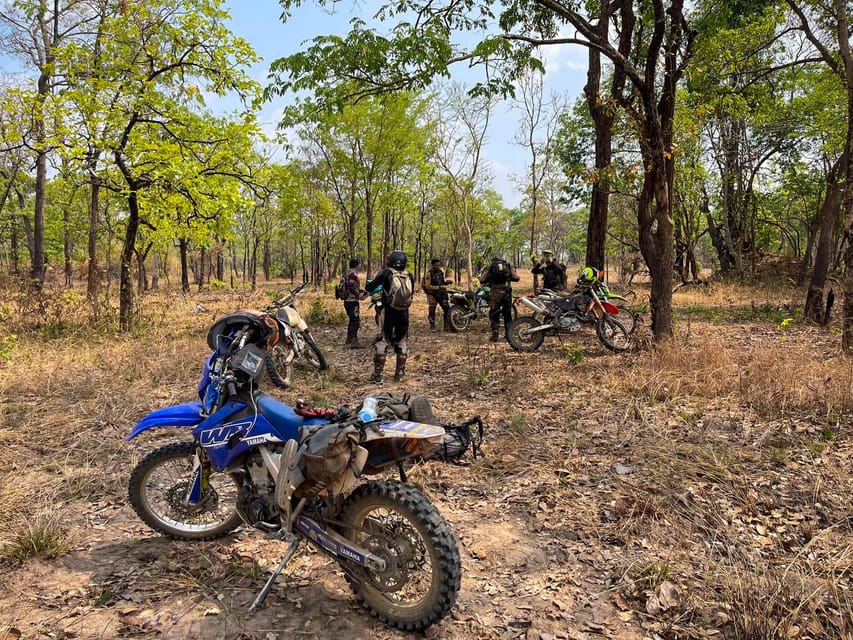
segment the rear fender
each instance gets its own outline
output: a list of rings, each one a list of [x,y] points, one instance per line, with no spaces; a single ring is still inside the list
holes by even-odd
[[[201,414],[202,406],[200,402],[190,402],[155,410],[144,417],[136,424],[126,441],[130,441],[145,431],[155,428],[168,427],[195,427],[204,420]]]
[[[363,471],[364,475],[378,473],[401,460],[412,457],[421,457],[433,450],[437,445],[443,442],[445,431],[442,427],[402,420],[396,420],[366,429],[365,438],[360,445],[368,451],[368,457]]]

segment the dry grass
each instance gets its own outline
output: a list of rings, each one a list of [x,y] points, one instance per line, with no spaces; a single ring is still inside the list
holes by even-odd
[[[584,331],[563,345],[549,339],[537,354],[517,354],[486,341],[487,324],[480,320],[467,335],[428,334],[425,303],[419,297],[413,309],[411,373],[402,390],[430,395],[440,419],[458,419],[480,412],[488,425],[485,459],[471,466],[421,465],[410,473],[451,520],[462,543],[466,566],[459,620],[441,626],[440,638],[497,637],[496,627],[511,635],[504,616],[529,616],[544,633],[585,632],[584,622],[617,617],[606,597],[571,609],[571,621],[551,602],[530,595],[541,580],[549,597],[586,603],[589,593],[619,593],[632,617],[628,626],[645,637],[698,638],[715,629],[726,640],[791,638],[838,639],[853,634],[851,592],[853,569],[853,447],[848,426],[853,410],[853,363],[838,355],[838,335],[795,324],[783,331],[774,316],[795,292],[719,284],[709,288],[686,288],[676,293],[676,310],[694,309],[677,323],[678,335],[670,343],[621,356],[610,354]],[[102,620],[129,632],[198,635],[189,627],[157,627],[115,612],[126,592],[143,593],[141,605],[184,620],[196,615],[223,637],[265,638],[268,631],[240,615],[240,604],[257,584],[266,542],[164,547],[141,526],[123,501],[129,470],[162,434],[126,446],[122,439],[137,419],[154,408],[192,399],[211,320],[223,311],[263,305],[264,293],[217,292],[186,296],[166,293],[145,298],[142,326],[129,336],[86,326],[87,307],[77,299],[44,302],[44,314],[20,297],[0,333],[0,461],[0,543],[6,563],[23,566],[4,579],[22,581],[34,556],[57,568],[70,548],[76,562],[92,554],[88,570],[98,577],[66,606],[95,607]],[[301,378],[299,387],[278,397],[291,402],[299,395],[336,406],[368,393],[369,351],[344,351],[342,313],[328,292],[313,292],[300,299],[334,368],[327,375]],[[328,599],[316,585],[329,577],[330,567],[309,556],[294,569],[279,599],[306,597],[302,633],[327,632],[330,616],[305,613]],[[349,637],[399,637],[378,626],[339,632]],[[661,608],[666,589],[677,584],[678,603]],[[201,613],[214,605],[224,610],[218,623]],[[364,309],[362,340],[372,334],[371,319]],[[33,617],[41,605],[29,601],[19,612]],[[58,621],[41,629],[59,636],[65,628]],[[110,557],[122,568],[111,572],[101,566]],[[74,630],[84,637],[98,636],[93,627]],[[472,552],[486,546],[487,560]],[[30,314],[16,315],[28,303]]]

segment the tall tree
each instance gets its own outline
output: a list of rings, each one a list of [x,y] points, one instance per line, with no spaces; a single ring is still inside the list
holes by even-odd
[[[415,13],[417,19],[401,21],[387,38],[356,19],[346,37],[318,37],[306,51],[275,61],[271,67],[273,82],[267,93],[272,96],[290,90],[313,90],[318,103],[331,106],[354,96],[396,90],[404,86],[426,87],[436,75],[448,75],[447,66],[458,60],[504,61],[504,75],[487,75],[479,89],[485,93],[512,93],[514,80],[530,68],[543,69],[542,63],[534,54],[538,47],[556,44],[575,44],[596,49],[626,76],[630,86],[618,99],[634,122],[643,159],[644,183],[638,206],[639,244],[652,275],[651,308],[653,333],[658,340],[672,335],[671,289],[673,248],[672,193],[673,171],[672,127],[677,84],[692,53],[693,33],[688,25],[683,0],[621,3],[617,28],[599,28],[597,3],[561,3],[550,0],[505,0],[498,22],[502,33],[487,37],[470,50],[462,50],[451,40],[456,30],[486,30],[492,23],[492,9],[469,3],[440,4],[425,2],[383,5],[378,15],[384,19]],[[559,37],[560,28],[567,23],[577,32],[573,37]],[[631,55],[627,58],[619,47],[624,38],[632,43]],[[280,0],[286,14],[299,1]],[[331,0],[317,0],[322,6]]]

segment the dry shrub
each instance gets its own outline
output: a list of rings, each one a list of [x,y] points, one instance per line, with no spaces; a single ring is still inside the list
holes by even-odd
[[[853,396],[849,391],[853,385],[853,361],[839,358],[820,359],[819,355],[791,341],[782,341],[788,335],[751,344],[733,344],[730,338],[719,336],[703,336],[687,341],[672,340],[657,347],[630,374],[630,385],[652,401],[667,401],[691,396],[709,399],[732,397],[733,401],[749,406],[765,417],[776,417],[801,410],[823,416],[853,411]]]

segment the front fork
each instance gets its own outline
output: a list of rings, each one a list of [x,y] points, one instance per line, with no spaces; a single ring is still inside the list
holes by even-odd
[[[192,478],[185,497],[185,502],[190,505],[199,505],[208,488],[211,466],[209,460],[200,445],[196,443],[193,460]]]

